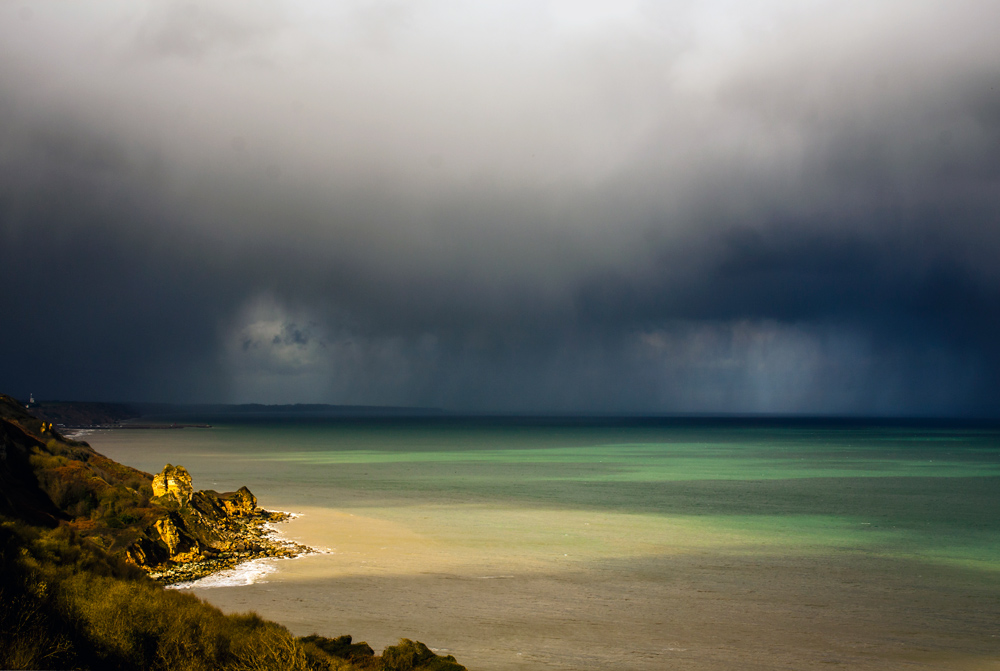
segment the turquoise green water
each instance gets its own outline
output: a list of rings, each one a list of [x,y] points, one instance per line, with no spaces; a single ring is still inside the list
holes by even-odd
[[[737,531],[783,547],[851,549],[1000,568],[1000,431],[988,427],[950,426],[711,422],[531,422],[491,420],[346,422],[308,420],[218,424],[210,430],[120,432],[95,439],[129,463],[153,472],[169,460],[182,463],[195,473],[198,486],[231,487],[246,483],[276,506],[312,505],[340,509],[403,508],[420,504],[471,504],[600,511],[696,519],[706,528]]]
[[[860,669],[1000,669],[1000,428],[975,425],[709,421],[394,420],[390,421],[268,420],[233,422],[213,417],[213,429],[96,432],[85,438],[113,459],[156,473],[168,462],[189,468],[197,487],[228,491],[247,484],[266,508],[306,512],[286,529],[299,540],[334,552],[277,564],[265,580],[252,585],[196,590],[226,611],[255,610],[301,633],[351,633],[379,648],[405,635],[448,650],[477,671],[531,669],[726,669],[829,668],[830,662]]]

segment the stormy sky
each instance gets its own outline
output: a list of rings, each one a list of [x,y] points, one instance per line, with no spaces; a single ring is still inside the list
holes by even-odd
[[[1000,3],[982,1],[378,0],[0,1],[0,391],[49,399],[419,405],[471,411],[1000,415]]]

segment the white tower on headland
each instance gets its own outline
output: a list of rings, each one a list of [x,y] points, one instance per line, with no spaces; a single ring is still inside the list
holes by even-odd
[[[29,404],[35,404],[35,401],[32,393],[29,393]]]

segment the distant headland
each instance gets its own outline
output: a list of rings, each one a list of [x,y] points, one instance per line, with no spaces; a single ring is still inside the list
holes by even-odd
[[[212,425],[205,418],[217,419],[254,417],[297,417],[332,418],[435,417],[449,415],[447,411],[434,408],[355,405],[305,404],[268,405],[264,404],[199,404],[121,403],[45,400],[36,401],[32,398],[26,402],[16,401],[37,418],[53,423],[57,429],[136,428],[162,429],[171,428],[207,428]]]

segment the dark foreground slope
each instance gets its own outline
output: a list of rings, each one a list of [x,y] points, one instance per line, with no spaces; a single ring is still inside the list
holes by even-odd
[[[152,497],[152,476],[113,462],[82,443],[64,439],[8,397],[0,396],[0,668],[158,669],[176,671],[191,669],[279,669],[403,671],[459,671],[464,668],[449,657],[438,657],[421,644],[404,639],[378,656],[365,644],[354,644],[349,636],[332,639],[319,636],[296,638],[281,626],[252,614],[226,615],[192,595],[165,589],[128,557],[139,539],[156,545],[148,532],[150,521],[180,517],[180,503],[171,508],[170,496]]]
[[[168,465],[156,476],[122,465],[94,451],[88,444],[63,438],[47,420],[34,417],[9,398],[0,398],[0,513],[45,526],[64,525],[111,554],[125,558],[167,584],[198,577],[255,558],[296,556],[308,548],[280,541],[267,533],[266,523],[284,520],[288,515],[262,510],[246,486],[234,492],[194,491],[191,476],[183,467]]]

